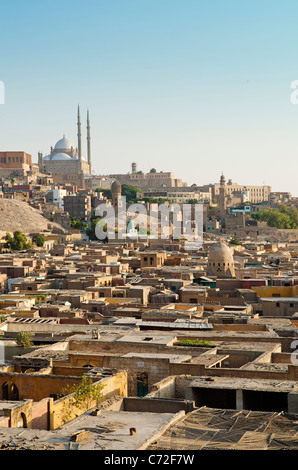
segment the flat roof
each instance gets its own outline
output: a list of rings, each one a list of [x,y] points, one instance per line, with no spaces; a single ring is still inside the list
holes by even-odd
[[[0,428],[0,440],[3,446],[7,445],[11,448],[37,450],[108,450],[136,450],[150,442],[153,437],[167,427],[175,418],[178,414],[170,413],[128,412],[122,411],[110,411],[102,410],[99,416],[94,416],[89,412],[82,415],[54,431],[48,431],[35,429],[13,428]],[[82,430],[89,431],[89,436],[84,440],[77,443],[70,440],[71,435]],[[132,426],[136,429],[136,434],[132,436],[129,431]]]
[[[282,301],[287,302],[293,302],[298,303],[298,298],[294,297],[261,297],[262,302],[263,301],[274,302],[278,302]]]
[[[123,355],[121,356],[124,357],[134,357],[142,359],[142,358],[149,359],[168,359],[172,362],[179,363],[187,361],[191,361],[192,357],[191,355],[185,355],[181,354],[181,355],[177,354],[147,353],[142,352],[138,353],[131,352]]]
[[[242,390],[252,390],[257,391],[293,393],[298,393],[298,384],[296,381],[263,379],[249,379],[233,377],[197,377],[188,385],[192,388],[202,388]]]
[[[138,324],[139,328],[144,326],[150,328],[150,327],[155,328],[159,328],[182,329],[196,329],[200,330],[205,329],[211,330],[213,329],[213,325],[209,323],[205,322],[183,321],[181,318],[181,320],[177,322],[149,321],[140,321]]]

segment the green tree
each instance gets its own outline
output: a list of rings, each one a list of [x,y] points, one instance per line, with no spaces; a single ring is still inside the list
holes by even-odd
[[[41,295],[37,295],[35,296],[36,302],[36,304],[45,302],[47,298],[47,295],[43,294],[39,294]]]
[[[234,245],[241,245],[241,244],[238,238],[234,237],[229,241],[229,244]]]
[[[126,201],[128,204],[132,204],[138,202],[137,193],[143,192],[140,189],[132,185],[123,184],[122,187],[122,196],[126,197]]]
[[[155,168],[152,168],[150,171],[150,173],[156,173],[157,172]]]
[[[170,199],[164,198],[145,197],[142,197],[141,200],[145,202],[152,203],[159,203],[161,204],[167,202],[170,204],[173,202]]]
[[[188,201],[187,199],[187,204],[197,204],[198,202],[198,200],[196,199],[189,199]]]
[[[298,211],[295,207],[288,207],[288,206],[281,204],[276,208],[264,209],[252,215],[253,218],[261,222],[266,222],[268,226],[273,227],[280,229],[298,229]]]
[[[68,385],[68,386],[62,389],[62,396],[70,396],[68,402],[66,402],[63,408],[62,414],[62,418],[64,422],[70,420],[72,416],[78,416],[77,411],[78,409],[86,412],[94,406],[94,403],[98,404],[102,398],[102,389],[104,388],[104,384],[94,384],[91,378],[83,375],[79,384]]]
[[[33,236],[32,240],[38,247],[42,247],[44,245],[45,241],[45,239],[43,235],[39,234]]]
[[[91,223],[90,227],[86,230],[86,233],[91,240],[97,240],[96,232],[96,228],[97,224],[101,224],[100,225],[104,231],[107,231],[107,223],[100,217],[92,217],[91,219]]]
[[[182,346],[197,347],[201,347],[212,348],[216,346],[215,343],[211,342],[211,341],[195,339],[188,339],[184,340],[180,340],[173,344],[176,346]]]
[[[32,246],[31,242],[28,242],[25,234],[18,230],[13,233],[13,237],[8,233],[7,233],[5,238],[6,240],[5,247],[9,248],[13,251],[18,251],[23,250],[30,249]]]
[[[98,188],[94,191],[96,192],[100,192],[104,194],[102,195],[108,199],[112,199],[112,193],[111,189],[108,189]]]
[[[25,348],[29,348],[33,346],[33,338],[31,333],[25,332],[19,332],[17,335],[16,340],[16,344],[21,347]]]
[[[88,226],[89,225],[85,222],[82,222],[74,218],[72,218],[71,221],[71,227],[78,230],[85,230]]]

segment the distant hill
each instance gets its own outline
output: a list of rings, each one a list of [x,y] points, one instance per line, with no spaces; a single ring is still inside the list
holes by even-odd
[[[9,232],[11,233],[16,230],[20,230],[24,233],[40,232],[49,230],[49,226],[54,227],[54,232],[66,233],[65,229],[58,224],[53,223],[44,217],[41,213],[24,202],[12,199],[0,199],[0,232],[1,234]]]

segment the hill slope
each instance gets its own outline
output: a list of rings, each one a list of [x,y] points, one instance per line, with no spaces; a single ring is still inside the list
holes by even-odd
[[[41,213],[24,202],[12,199],[0,199],[0,231],[2,234],[8,232],[13,232],[16,230],[20,230],[24,233],[41,232],[49,229],[49,224],[57,229],[60,233],[64,233],[66,231],[58,224],[54,224],[44,217]]]

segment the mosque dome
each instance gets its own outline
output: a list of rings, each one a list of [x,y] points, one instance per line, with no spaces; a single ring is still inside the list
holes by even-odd
[[[63,136],[63,138],[57,142],[54,148],[56,150],[62,149],[60,150],[62,150],[74,148],[73,143],[68,139]]]
[[[212,246],[209,251],[208,262],[207,274],[221,278],[230,278],[235,277],[233,253],[232,249],[228,247],[225,243],[220,241]]]
[[[65,153],[57,153],[53,155],[51,159],[52,161],[56,160],[54,161],[61,160],[71,160],[71,157]]]
[[[225,260],[232,259],[233,257],[231,248],[225,243],[221,241],[216,243],[210,248],[209,257],[209,258],[213,259],[217,259],[225,261]]]

